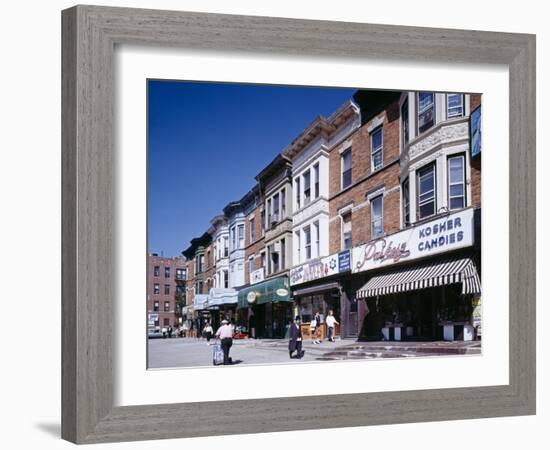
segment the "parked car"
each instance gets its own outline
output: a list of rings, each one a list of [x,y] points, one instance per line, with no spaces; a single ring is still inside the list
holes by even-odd
[[[163,338],[163,334],[160,330],[156,329],[157,330],[149,330],[148,334],[148,338],[151,339],[159,338]]]

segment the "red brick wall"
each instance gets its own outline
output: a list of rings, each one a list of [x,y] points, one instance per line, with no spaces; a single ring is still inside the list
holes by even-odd
[[[254,270],[261,268],[261,261],[259,255],[260,251],[264,248],[264,237],[262,236],[261,223],[261,211],[262,205],[259,205],[253,212],[252,214],[247,217],[246,221],[245,230],[246,234],[245,239],[245,285],[250,283],[249,261],[249,257],[254,255]],[[254,219],[254,241],[250,240],[250,219],[253,215]]]
[[[147,309],[149,313],[159,313],[159,326],[162,328],[165,318],[169,319],[169,324],[173,325],[177,324],[177,318],[175,314],[176,308],[176,284],[184,286],[185,281],[176,281],[176,269],[184,269],[186,265],[184,257],[170,258],[150,255],[148,258],[147,271]],[[154,284],[159,283],[159,294],[154,294]],[[159,301],[159,312],[154,311],[154,305],[155,301]],[[170,267],[170,276],[165,278],[165,267]],[[165,285],[170,285],[170,294],[164,294]],[[155,266],[159,266],[159,276],[154,276],[154,270]],[[169,302],[169,312],[164,311],[165,302]]]
[[[384,185],[386,192],[399,185],[399,163],[395,163],[400,153],[399,145],[400,137],[399,104],[395,101],[383,111],[357,130],[351,138],[352,146],[352,186],[340,192],[341,180],[340,145],[332,149],[329,156],[329,187],[330,191],[329,212],[331,219],[336,218],[340,209],[352,202],[355,207],[366,202],[368,192]],[[373,174],[371,170],[371,139],[368,127],[382,115],[383,119],[383,153],[384,167]],[[352,213],[352,245],[356,246],[371,239],[370,218],[370,206],[366,205]],[[400,226],[400,191],[397,189],[384,197],[384,230],[386,234],[398,231]],[[340,219],[331,220],[329,231],[329,252],[334,253],[341,250],[341,238]]]

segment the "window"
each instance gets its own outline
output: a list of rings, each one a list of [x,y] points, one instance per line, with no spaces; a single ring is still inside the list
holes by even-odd
[[[298,176],[295,180],[295,184],[296,204],[296,209],[298,209],[301,207],[300,200],[300,179]]]
[[[301,261],[301,240],[300,231],[296,231],[295,234],[295,246],[297,254],[297,263],[300,263]]]
[[[227,237],[225,237],[223,238],[224,244],[224,257],[227,257],[229,253],[229,241]]]
[[[446,98],[447,102],[447,117],[448,119],[456,117],[462,117],[464,114],[464,105],[463,98],[464,98],[462,94],[447,94]]]
[[[311,258],[311,230],[309,226],[308,226],[304,228],[304,229],[305,251],[305,256],[306,260],[312,259]]]
[[[239,248],[245,247],[244,246],[244,224],[238,226],[238,230]]]
[[[197,286],[197,290],[198,292],[196,293],[201,294],[203,293],[203,283],[202,281],[198,281]]]
[[[371,200],[371,236],[373,240],[379,237],[383,236],[384,232],[383,225],[383,196],[381,195],[376,197]]]
[[[261,227],[262,237],[265,233],[266,225],[265,221],[266,219],[266,214],[265,209],[262,209],[261,212]]]
[[[203,272],[204,270],[205,257],[204,254],[201,254],[199,257],[199,272]]]
[[[160,275],[160,266],[154,266],[154,275],[155,277],[159,277]]]
[[[433,163],[421,169],[417,173],[417,202],[418,206],[417,210],[419,219],[436,214],[435,178],[435,164]]]
[[[156,312],[160,311],[159,310],[159,301],[155,301],[154,303],[153,310]]]
[[[435,115],[434,92],[420,92],[417,94],[418,104],[418,133],[422,133],[427,130],[434,126],[435,122]]]
[[[223,282],[224,288],[228,288],[229,286],[229,279],[228,270],[223,270]]]
[[[279,193],[276,193],[273,198],[273,213],[272,222],[278,222],[279,220]]]
[[[255,229],[254,231],[255,219],[253,218],[252,217],[249,221],[249,234],[250,242],[253,242],[255,238]]]
[[[164,270],[164,274],[165,278],[170,278],[170,267],[165,267]]]
[[[272,203],[271,199],[268,199],[267,204],[267,215],[268,213],[267,220],[267,224],[266,228],[268,228],[271,226],[272,216]]]
[[[254,258],[251,256],[249,259],[249,273],[252,273],[254,270]]]
[[[268,249],[270,257],[270,264],[269,273],[275,273],[279,271],[279,253],[278,251],[280,246],[280,242],[278,242],[268,247]]]
[[[401,130],[402,136],[402,142],[403,148],[409,141],[409,125],[408,104],[408,100],[405,100],[401,107],[401,122],[402,126]]]
[[[207,252],[207,260],[206,258],[207,263],[207,267],[211,267],[212,263],[211,256],[211,252],[209,249]]]
[[[351,185],[352,179],[352,158],[351,147],[342,153],[341,158],[341,163],[342,177],[341,181],[342,189],[344,189]]]
[[[311,177],[310,170],[308,170],[303,174],[304,192],[304,205],[306,205],[310,202],[311,198]]]
[[[177,268],[176,271],[176,279],[179,280],[184,280],[185,278],[185,274],[184,269],[180,268]]]
[[[343,250],[350,249],[352,248],[352,216],[351,212],[346,214],[342,218],[342,244]]]
[[[383,166],[383,138],[382,127],[377,128],[371,135],[371,170],[375,171],[379,169]]]
[[[163,321],[163,325],[165,326],[169,326],[169,318],[164,318]]]
[[[448,202],[450,210],[464,208],[465,206],[465,180],[464,159],[464,155],[456,155],[448,158],[448,192],[449,200]]]
[[[261,267],[264,268],[265,268],[266,264],[266,254],[264,250],[262,253],[261,251]]]
[[[165,303],[164,301],[164,312],[169,312],[170,310],[170,302],[166,301]]]
[[[319,163],[315,164],[313,168],[314,178],[314,198],[318,198],[319,196]]]
[[[281,191],[281,219],[282,219],[286,218],[286,190],[284,187]]]
[[[314,223],[315,237],[315,243],[316,257],[319,257],[321,252],[320,251],[320,228],[319,223],[318,221]]]
[[[180,295],[184,293],[184,287],[180,285],[177,285],[176,288],[176,294],[179,294]]]
[[[234,225],[231,229],[231,233],[232,249],[235,249],[236,247],[236,228]]]
[[[160,294],[160,284],[156,283],[154,285],[154,294]]]
[[[169,284],[165,284],[164,287],[164,295],[169,295],[170,293],[170,286]]]
[[[280,256],[281,264],[281,268],[283,271],[286,267],[286,254],[285,239],[281,239],[280,243],[281,249]]]
[[[410,208],[409,185],[409,180],[407,179],[403,182],[402,189],[402,194],[403,216],[403,223],[405,227],[410,226]]]

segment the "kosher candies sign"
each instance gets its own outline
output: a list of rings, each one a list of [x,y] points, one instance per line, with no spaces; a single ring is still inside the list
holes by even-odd
[[[371,241],[363,245],[353,248],[352,255],[352,272],[356,273],[385,266],[403,261],[407,261],[473,245],[473,208],[465,210],[424,223],[385,237]]]

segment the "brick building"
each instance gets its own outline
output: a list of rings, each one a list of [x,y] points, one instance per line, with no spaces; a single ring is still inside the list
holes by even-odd
[[[147,274],[147,302],[148,328],[151,330],[159,330],[164,327],[179,325],[177,312],[176,295],[185,293],[186,273],[186,265],[184,257],[167,258],[153,254],[148,255]]]

